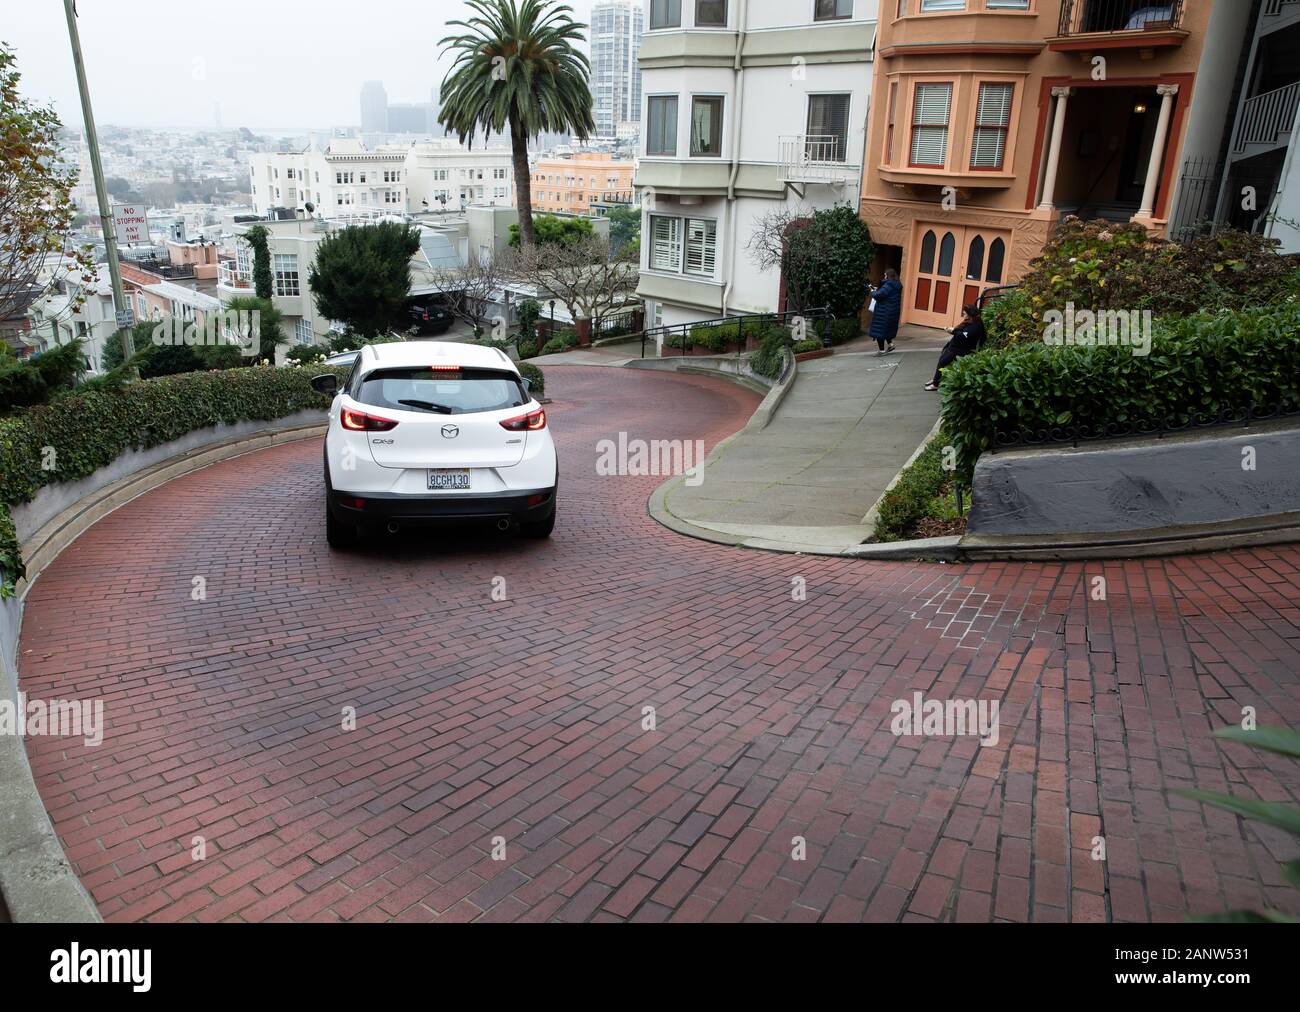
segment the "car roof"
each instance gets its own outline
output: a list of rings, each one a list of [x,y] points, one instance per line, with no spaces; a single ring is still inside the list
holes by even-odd
[[[466,368],[507,369],[513,372],[519,371],[509,357],[497,349],[483,346],[443,341],[409,341],[365,346],[361,351],[362,361],[366,368],[398,368],[440,365],[458,365]]]

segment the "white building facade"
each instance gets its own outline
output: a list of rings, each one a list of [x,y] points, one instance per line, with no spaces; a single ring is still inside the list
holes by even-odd
[[[333,139],[325,150],[314,145],[301,152],[255,154],[250,160],[250,185],[255,213],[271,217],[277,208],[306,216],[309,202],[316,216],[328,218],[409,213],[445,209],[458,211],[472,202],[510,207],[512,200],[511,152],[503,147],[472,150],[451,141],[439,140],[407,146],[384,146],[371,150],[355,139]]]
[[[644,92],[637,187],[643,209],[641,282],[637,293],[646,301],[647,326],[687,323],[729,315],[777,311],[782,303],[779,271],[760,272],[747,248],[757,225],[772,210],[826,209],[839,204],[858,205],[869,108],[878,0],[644,0],[645,28],[640,53]]]
[[[596,134],[599,138],[618,138],[622,129],[625,134],[640,122],[642,99],[642,76],[638,61],[640,38],[644,28],[644,13],[641,0],[597,0],[592,9],[590,34],[591,42],[591,83]]]

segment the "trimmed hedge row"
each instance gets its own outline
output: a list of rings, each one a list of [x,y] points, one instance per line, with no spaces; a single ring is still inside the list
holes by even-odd
[[[931,515],[933,502],[953,480],[954,475],[942,469],[942,451],[949,443],[947,436],[941,431],[926,446],[913,463],[903,470],[896,485],[883,496],[879,508],[874,537],[876,541],[885,543],[914,539],[918,522]]]
[[[30,501],[46,484],[78,480],[109,464],[127,450],[152,448],[206,427],[249,421],[273,421],[307,409],[326,410],[329,402],[312,388],[309,382],[321,369],[248,368],[160,377],[112,390],[75,393],[0,421],[0,565],[9,580],[23,576],[24,570],[8,507]],[[348,370],[333,369],[342,378]]]
[[[1186,423],[1194,417],[1265,408],[1300,409],[1300,302],[1282,307],[1217,312],[1156,321],[1150,355],[1141,358],[1123,346],[1090,347],[1025,344],[984,351],[958,360],[944,371],[942,418],[958,455],[958,473],[969,483],[978,457],[993,444],[994,430],[1032,432],[1070,425],[1098,428],[1144,422]]]

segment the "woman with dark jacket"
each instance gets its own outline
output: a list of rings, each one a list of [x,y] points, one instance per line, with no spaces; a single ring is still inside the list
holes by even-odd
[[[877,341],[879,349],[878,355],[883,355],[894,351],[894,340],[897,335],[901,314],[901,301],[903,289],[897,270],[890,268],[885,271],[885,279],[873,294],[875,307],[868,335]]]
[[[939,390],[942,370],[959,358],[972,354],[979,350],[986,336],[981,310],[974,304],[963,306],[962,322],[955,328],[950,331],[951,339],[943,348],[933,380],[923,388],[932,392]]]

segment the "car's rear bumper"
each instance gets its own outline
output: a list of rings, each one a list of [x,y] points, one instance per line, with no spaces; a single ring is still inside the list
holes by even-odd
[[[402,527],[413,527],[485,523],[498,524],[503,520],[515,523],[541,523],[555,511],[557,487],[547,489],[524,490],[499,493],[418,496],[377,493],[329,492],[329,507],[337,520],[365,527],[380,527],[395,523]]]

